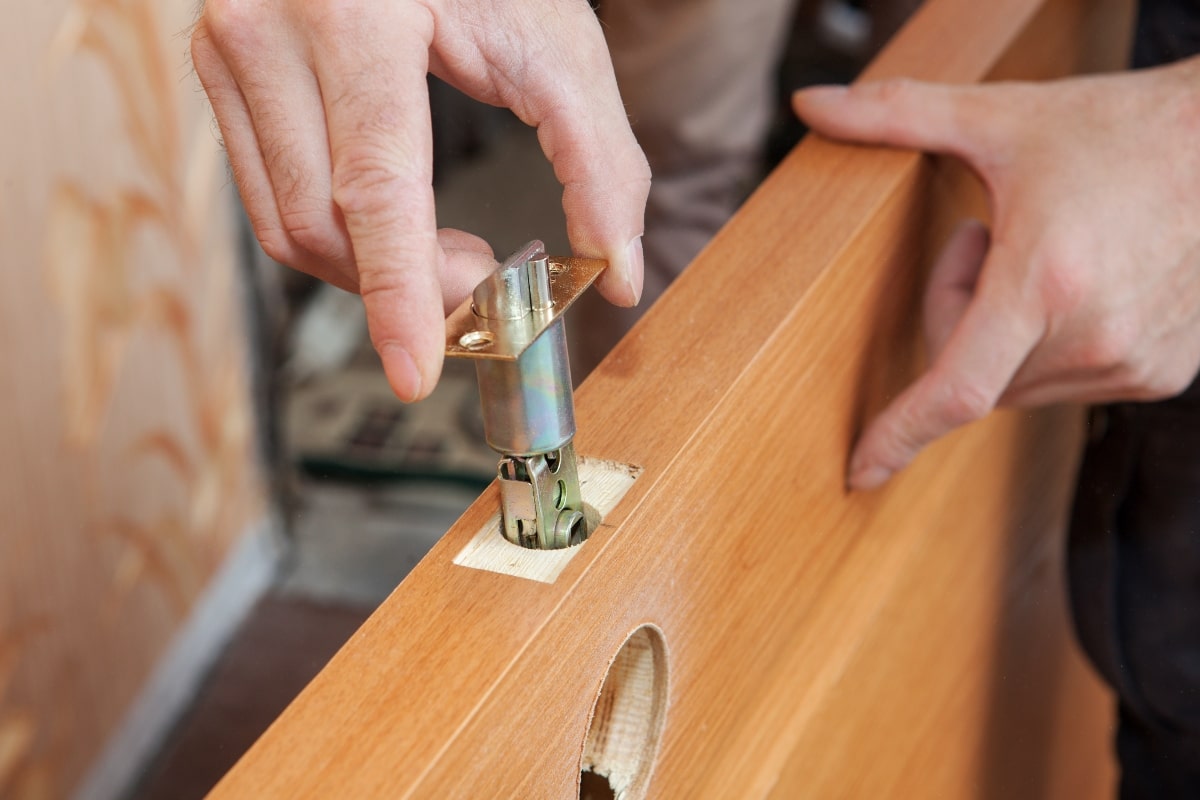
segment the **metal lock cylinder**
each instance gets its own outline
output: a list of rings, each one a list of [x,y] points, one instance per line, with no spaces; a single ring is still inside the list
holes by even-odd
[[[548,258],[541,242],[534,241],[522,248],[475,288],[470,303],[465,303],[447,319],[447,356],[475,358],[487,443],[502,455],[498,466],[502,533],[509,541],[528,548],[555,549],[579,543],[588,535],[572,438],[576,429],[563,312],[595,279],[607,264],[596,259]]]
[[[475,361],[481,395],[486,399],[482,406],[485,437],[494,450],[506,455],[528,455],[558,450],[575,435],[574,407],[570,399],[572,389],[564,321],[560,316],[543,327],[542,331],[514,361],[483,359]],[[474,290],[473,299],[475,315],[502,325],[522,326],[535,325],[554,308],[550,280],[550,263],[537,241],[515,255]]]

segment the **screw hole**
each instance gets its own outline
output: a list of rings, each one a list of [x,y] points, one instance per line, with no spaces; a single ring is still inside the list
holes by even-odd
[[[476,351],[484,349],[492,345],[495,340],[495,335],[489,331],[478,330],[465,333],[459,340],[459,345],[465,349],[472,351]]]

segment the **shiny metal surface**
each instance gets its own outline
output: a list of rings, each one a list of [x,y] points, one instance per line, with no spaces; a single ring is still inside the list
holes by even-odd
[[[531,259],[544,258],[544,245],[535,239],[510,257],[495,271],[477,285],[472,294],[472,310],[476,316],[491,320],[518,320],[530,315],[529,263]]]
[[[532,298],[525,307],[527,314],[518,318],[503,318],[500,314],[513,313],[512,309],[486,299],[482,303],[474,296],[463,303],[447,318],[445,354],[450,357],[514,361],[548,327],[556,321],[597,278],[607,265],[604,260],[568,257],[547,256],[547,269],[552,305],[533,311]],[[494,274],[477,287],[476,294],[486,283],[490,291],[511,290],[519,296],[531,296],[532,292],[524,289],[529,283],[527,271],[514,271],[498,278]],[[477,309],[494,316],[477,314]]]
[[[505,455],[529,455],[554,451],[570,441],[575,432],[572,387],[564,324],[559,318],[521,354],[517,361],[477,360],[476,368],[481,394],[485,436],[490,447]]]
[[[572,444],[552,453],[501,459],[498,468],[502,513],[502,532],[506,539],[524,547],[536,549],[559,549],[581,543],[588,533],[584,519],[575,452]]]
[[[458,308],[447,322],[447,356],[475,358],[487,444],[504,456],[498,465],[503,536],[524,547],[555,549],[579,543],[587,534],[572,438],[576,428],[563,311],[591,284],[606,265],[602,260],[548,258],[540,241],[532,241],[510,257],[474,290],[471,301]]]

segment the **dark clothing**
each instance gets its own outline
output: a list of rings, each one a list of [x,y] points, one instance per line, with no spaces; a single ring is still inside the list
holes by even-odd
[[[1092,409],[1088,442],[1080,472],[1070,532],[1067,563],[1074,621],[1083,648],[1118,695],[1119,719],[1116,747],[1121,767],[1121,800],[1200,800],[1200,377],[1182,396],[1162,402],[1119,404]],[[1140,4],[1134,55],[1135,68],[1158,65],[1200,53],[1200,0],[1145,0]]]
[[[1132,64],[1136,68],[1151,67],[1176,61],[1200,53],[1200,0],[1142,0],[1139,5]]]
[[[1069,541],[1068,564],[1074,620],[1082,646],[1119,697],[1120,717],[1117,748],[1122,770],[1121,793],[1123,800],[1200,799],[1200,384],[1198,380],[1184,396],[1160,403],[1114,405],[1092,410],[1089,442],[1081,469]]]

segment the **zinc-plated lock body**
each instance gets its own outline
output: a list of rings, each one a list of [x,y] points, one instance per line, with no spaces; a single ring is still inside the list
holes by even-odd
[[[574,449],[575,419],[563,312],[595,279],[607,264],[600,260],[548,257],[540,240],[524,246],[477,286],[470,301],[455,311],[447,321],[447,356],[476,359],[486,442],[502,456],[498,466],[503,535],[516,544],[537,549],[556,549],[580,543],[587,535]]]

